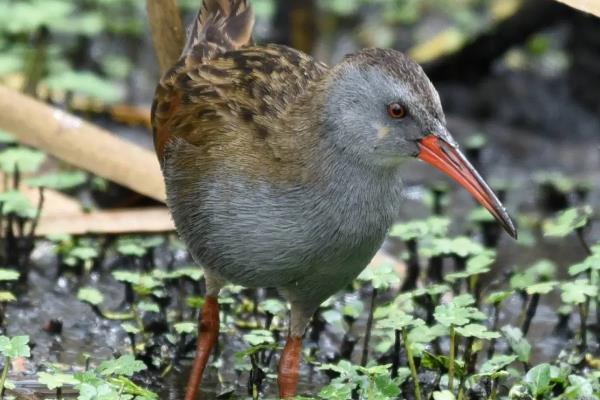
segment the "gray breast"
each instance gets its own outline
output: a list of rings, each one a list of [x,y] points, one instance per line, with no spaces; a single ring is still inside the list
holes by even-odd
[[[178,231],[197,261],[229,282],[248,287],[278,287],[301,297],[319,294],[324,299],[353,279],[367,264],[379,247],[396,215],[400,199],[401,185],[397,174],[391,174],[384,179],[364,172],[345,170],[348,176],[336,176],[325,182],[301,187],[278,185],[256,179],[250,180],[222,172],[204,176],[201,181],[175,184],[174,180],[191,179],[170,174],[168,165],[166,169],[168,199]]]

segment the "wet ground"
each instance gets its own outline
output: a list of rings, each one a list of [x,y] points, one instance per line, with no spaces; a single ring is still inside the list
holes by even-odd
[[[27,364],[27,374],[15,376],[21,398],[45,398],[44,393],[34,381],[33,373],[47,363],[57,363],[84,368],[87,358],[92,365],[116,354],[128,352],[130,347],[127,336],[118,322],[106,321],[96,315],[89,306],[76,299],[77,290],[81,285],[91,284],[101,289],[107,299],[103,307],[117,310],[122,303],[124,294],[123,286],[115,282],[108,273],[93,274],[84,280],[66,277],[57,278],[55,260],[49,256],[50,249],[47,244],[38,246],[34,254],[35,267],[31,273],[28,286],[20,289],[19,301],[8,308],[6,335],[29,334],[33,344],[32,357]],[[596,186],[590,194],[590,203],[600,206],[600,151],[597,137],[579,138],[575,140],[558,140],[539,133],[517,129],[496,123],[475,123],[450,117],[449,126],[460,142],[475,132],[483,132],[490,141],[481,158],[486,177],[492,181],[499,179],[508,182],[512,188],[508,193],[507,208],[515,213],[536,211],[537,192],[531,175],[538,171],[560,171],[573,178],[588,180]],[[568,266],[583,257],[583,250],[573,237],[557,241],[540,241],[538,245],[530,248],[516,246],[508,237],[503,237],[499,252],[500,256],[491,280],[515,266],[526,266],[540,258],[547,258],[556,262],[563,277]],[[223,362],[219,369],[212,368],[207,375],[204,398],[214,399],[231,390],[244,397],[246,377],[233,372],[233,353],[243,347],[238,330],[222,334]],[[534,345],[534,361],[553,360],[565,345],[565,338],[553,335],[559,298],[544,296],[527,339]],[[424,192],[422,184],[442,177],[423,165],[415,162],[406,166],[407,201],[400,219],[427,216],[427,209],[420,200]],[[164,379],[152,378],[153,389],[160,393],[160,399],[181,399],[189,362],[185,360]],[[460,227],[472,202],[463,191],[453,189],[450,215]],[[326,377],[305,365],[302,375],[301,391],[314,392],[326,382]],[[328,327],[319,344],[321,356],[338,350],[342,334]],[[513,296],[500,316],[503,323],[515,322],[523,306],[518,296]],[[49,334],[42,329],[51,319],[60,319],[64,325],[60,335]],[[600,228],[597,223],[588,234],[591,241],[600,239]],[[353,328],[356,337],[362,337],[365,320],[360,320]],[[389,252],[398,253],[403,247],[391,242],[384,245]],[[274,396],[274,380],[267,382],[267,396]],[[354,356],[358,359],[361,349],[360,343],[354,350]],[[578,321],[572,317],[571,324],[576,331]],[[27,393],[36,393],[38,397],[27,397]]]

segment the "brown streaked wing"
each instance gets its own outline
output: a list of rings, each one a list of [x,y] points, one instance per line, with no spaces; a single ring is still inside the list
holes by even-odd
[[[161,81],[157,90],[153,110],[153,122],[156,151],[162,163],[166,146],[176,136],[196,146],[201,146],[215,141],[224,142],[232,139],[232,133],[238,136],[247,136],[249,140],[265,140],[270,137],[284,134],[282,125],[285,114],[300,96],[327,71],[327,67],[302,52],[283,46],[269,45],[270,46],[253,47],[227,52],[220,56],[200,63],[192,63],[189,58],[178,63]]]

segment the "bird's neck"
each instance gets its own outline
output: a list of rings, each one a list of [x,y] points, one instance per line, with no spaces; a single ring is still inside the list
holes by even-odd
[[[325,96],[318,88],[298,101],[289,121],[296,135],[308,146],[303,154],[308,157],[305,162],[311,166],[313,182],[308,187],[307,197],[322,204],[324,212],[329,213],[330,218],[339,220],[340,230],[346,232],[352,239],[367,236],[382,237],[397,216],[402,194],[402,185],[399,166],[389,167],[371,164],[347,151],[334,136],[340,132],[329,132],[330,126],[323,117],[323,104]],[[351,232],[354,228],[362,232]]]

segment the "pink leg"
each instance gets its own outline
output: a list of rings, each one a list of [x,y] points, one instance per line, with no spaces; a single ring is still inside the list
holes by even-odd
[[[293,398],[296,394],[299,377],[299,372],[302,342],[302,337],[289,336],[287,340],[286,345],[281,356],[278,373],[278,381],[280,398],[285,399]]]
[[[219,333],[219,308],[218,301],[216,296],[206,296],[199,324],[197,346],[197,350],[191,374],[190,375],[187,386],[185,400],[195,400],[199,388],[203,373],[211,353],[218,339]]]

